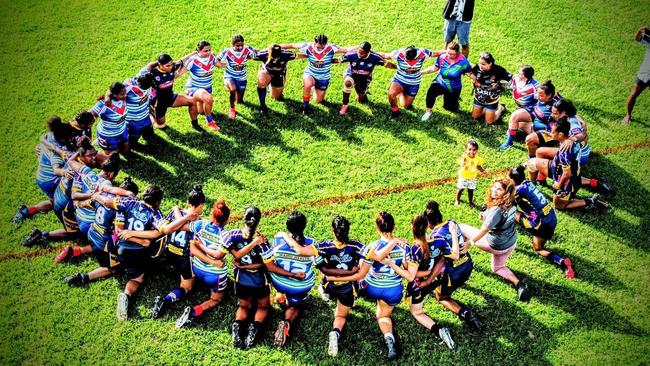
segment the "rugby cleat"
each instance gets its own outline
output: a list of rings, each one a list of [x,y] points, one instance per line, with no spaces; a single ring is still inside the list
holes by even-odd
[[[329,341],[328,348],[328,355],[332,356],[333,357],[337,356],[338,352],[338,340],[339,336],[337,332],[335,331],[331,331],[328,337]]]
[[[123,321],[127,320],[128,316],[129,297],[126,293],[122,292],[123,293],[118,294],[117,301],[116,313],[118,321]]]
[[[154,303],[153,306],[151,310],[151,315],[152,319],[155,319],[159,317],[164,308],[166,304],[165,300],[162,296],[158,296],[154,299]]]
[[[175,324],[176,328],[181,328],[186,325],[190,323],[191,323],[192,319],[191,318],[192,308],[188,305],[184,310],[182,314],[178,319]]]
[[[287,340],[289,333],[290,323],[284,320],[282,320],[278,322],[278,323],[276,331],[274,335],[274,345],[278,347],[282,347],[286,345]]]
[[[328,302],[331,300],[329,294],[327,293],[326,292],[322,284],[321,283],[318,287],[318,291],[323,301]]]
[[[525,279],[520,280],[518,285],[517,286],[517,299],[523,302],[528,302],[532,296],[529,288],[527,279],[523,278]]]
[[[389,119],[393,120],[399,118],[400,114],[400,111],[398,110],[396,111],[391,111],[391,113],[389,117]]]
[[[228,114],[228,118],[231,120],[235,120],[237,114],[235,108],[230,108]]]
[[[601,211],[603,211],[607,210],[612,206],[607,202],[598,194],[594,194],[592,197],[593,203],[593,207]]]
[[[73,248],[70,246],[66,246],[54,259],[54,263],[59,263],[67,261],[73,258]]]
[[[78,287],[82,286],[87,285],[88,281],[87,282],[87,277],[80,273],[76,273],[72,275],[64,278],[64,282],[70,286],[73,287]]]
[[[253,322],[248,325],[248,332],[244,342],[246,350],[247,349],[251,348],[254,346],[256,338],[258,331],[258,329]]]
[[[213,121],[208,123],[207,122],[207,127],[212,130],[216,132],[220,130],[220,127],[216,124],[217,123]]]
[[[510,148],[512,145],[506,142],[499,146],[498,151],[501,152],[502,152]]]
[[[432,112],[426,111],[421,118],[421,121],[428,121],[432,115]]]
[[[35,228],[28,234],[28,235],[24,237],[22,241],[22,245],[29,247],[30,247],[41,244],[44,241],[43,234],[39,229]]]
[[[390,336],[384,338],[386,343],[387,351],[386,357],[389,359],[393,359],[397,358],[398,354],[397,351],[394,337]]]
[[[611,184],[606,180],[604,179],[599,179],[598,182],[598,188],[600,192],[606,195],[611,197],[615,196],[615,191]]]
[[[347,115],[348,113],[349,106],[347,105],[342,105],[339,112],[340,115],[343,116]]]
[[[452,338],[448,328],[444,327],[440,327],[438,331],[438,334],[440,338],[444,343],[450,350],[454,350],[455,348],[455,343]]]
[[[464,320],[470,329],[471,329],[478,332],[482,331],[483,327],[482,323],[481,323],[475,313],[469,312]]]
[[[242,340],[241,335],[240,323],[238,322],[234,322],[231,329],[232,333],[233,345],[236,348],[240,349],[244,349],[245,347],[244,341]]]
[[[18,223],[25,220],[25,219],[29,218],[29,211],[27,206],[23,204],[19,208],[14,216],[13,215],[12,222],[14,223]]]
[[[575,273],[572,267],[572,263],[570,259],[568,258],[564,258],[563,265],[564,263],[564,272],[565,276],[569,279],[574,279],[575,277]]]
[[[309,115],[312,114],[312,110],[310,106],[302,106],[300,109],[301,113],[305,115]]]

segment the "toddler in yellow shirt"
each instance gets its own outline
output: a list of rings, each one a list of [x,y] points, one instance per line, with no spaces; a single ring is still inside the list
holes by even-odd
[[[473,200],[473,193],[476,188],[478,172],[484,172],[483,164],[483,160],[477,153],[479,146],[475,140],[471,139],[465,145],[466,149],[460,160],[460,168],[458,173],[457,190],[455,203],[456,207],[460,205],[460,199],[464,189],[468,189],[468,199],[470,207],[475,207]]]

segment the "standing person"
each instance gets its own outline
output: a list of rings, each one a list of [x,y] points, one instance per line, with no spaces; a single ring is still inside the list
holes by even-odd
[[[235,103],[242,103],[244,99],[244,95],[247,84],[247,71],[246,67],[247,61],[255,58],[257,50],[250,46],[245,45],[244,38],[240,33],[233,36],[231,41],[232,47],[222,50],[216,59],[216,65],[221,68],[225,68],[223,76],[224,85],[229,94],[229,98],[230,108],[228,114],[228,118],[233,121],[236,117]]]
[[[471,66],[468,60],[459,52],[460,48],[457,42],[453,41],[446,45],[446,52],[437,58],[434,65],[422,72],[426,73],[439,71],[437,76],[432,82],[427,92],[426,101],[426,111],[420,120],[427,121],[431,116],[433,107],[437,98],[441,95],[443,96],[443,108],[452,112],[457,112],[459,107],[459,100],[462,87],[461,76],[471,71]]]
[[[377,303],[376,317],[380,330],[384,337],[387,349],[387,359],[393,359],[398,356],[391,315],[395,306],[401,302],[403,294],[402,278],[406,278],[410,282],[414,280],[418,269],[418,264],[412,261],[410,254],[410,247],[401,239],[395,238],[392,233],[395,225],[394,218],[389,212],[381,211],[375,221],[376,229],[380,235],[380,239],[366,246],[362,253],[363,259],[360,269],[356,274],[349,276],[326,276],[326,281],[361,281],[360,286],[365,296]]]
[[[462,54],[467,58],[469,54],[469,36],[471,24],[473,16],[475,1],[473,0],[447,0],[444,8],[442,14],[444,21],[443,31],[444,35],[444,41],[447,46],[457,35],[458,41],[462,46]]]
[[[629,96],[627,102],[627,112],[622,121],[623,125],[630,122],[632,118],[632,112],[637,98],[645,89],[650,87],[650,28],[646,26],[638,29],[635,36],[635,40],[643,45],[646,45],[646,50],[644,59],[637,73],[637,78],[636,83]]]
[[[319,34],[314,37],[314,41],[310,42],[291,44],[285,44],[281,46],[284,49],[296,49],[300,53],[297,58],[307,58],[308,64],[303,73],[303,99],[302,112],[305,114],[311,114],[310,101],[313,92],[317,103],[323,103],[330,80],[331,76],[330,72],[332,63],[339,62],[335,58],[335,54],[353,51],[355,47],[347,48],[342,48],[332,43],[328,43],[328,37],[324,34]]]
[[[217,60],[211,49],[211,45],[207,40],[202,40],[198,42],[195,52],[190,57],[186,59],[184,66],[189,71],[189,76],[186,83],[186,95],[193,98],[195,104],[192,108],[196,108],[197,113],[205,115],[208,128],[218,132],[219,127],[216,123],[216,117],[213,113],[213,99],[212,92],[213,76],[214,70]]]
[[[270,306],[270,284],[267,271],[263,261],[263,254],[269,249],[266,237],[256,231],[261,219],[261,212],[256,206],[250,206],[244,213],[243,220],[244,226],[240,229],[234,229],[223,233],[222,251],[227,251],[233,256],[235,287],[235,294],[239,300],[239,304],[235,314],[235,319],[231,329],[234,348],[248,349],[254,346],[258,335],[267,318]],[[247,324],[249,313],[253,313],[253,321]]]
[[[344,73],[344,80],[342,105],[339,114],[343,116],[348,113],[350,94],[354,86],[357,96],[357,101],[363,103],[367,102],[367,96],[370,83],[372,79],[372,73],[376,65],[388,67],[386,68],[395,69],[396,65],[385,60],[383,56],[375,52],[371,51],[371,45],[368,41],[363,41],[355,52],[349,52],[340,57],[339,62],[341,63],[348,62],[349,64]]]
[[[277,291],[285,295],[285,302],[286,308],[283,319],[279,321],[274,338],[274,345],[281,347],[285,346],[287,339],[290,335],[291,329],[302,310],[303,304],[315,282],[315,277],[312,265],[317,264],[314,258],[297,254],[280,234],[275,236],[273,246],[264,253],[264,262],[270,274],[273,285]],[[293,239],[302,246],[308,246],[314,244],[315,240],[304,235],[307,219],[301,212],[294,211],[287,217],[286,227]]]
[[[155,122],[154,127],[161,129],[167,128],[166,117],[167,109],[171,107],[174,108],[188,106],[191,121],[194,128],[198,129],[197,117],[198,113],[194,105],[194,98],[188,96],[184,94],[178,94],[174,93],[173,88],[175,79],[182,75],[186,70],[184,66],[187,60],[192,54],[186,56],[175,63],[173,59],[169,54],[164,53],[159,55],[156,61],[147,65],[141,70],[140,75],[150,71],[154,78],[153,89],[150,102],[151,108]]]
[[[296,59],[296,54],[290,51],[283,50],[280,45],[274,44],[267,50],[262,50],[256,54],[255,60],[261,61],[258,73],[258,79],[257,90],[260,103],[260,111],[263,115],[268,113],[268,109],[266,102],[267,87],[270,85],[272,98],[278,100],[283,100],[283,92],[286,80],[287,63],[292,60]]]
[[[441,326],[437,323],[428,315],[424,312],[424,300],[426,296],[434,292],[440,281],[434,281],[442,271],[444,263],[443,257],[441,251],[435,247],[434,241],[427,240],[426,236],[426,232],[428,225],[428,221],[426,217],[422,215],[418,215],[413,218],[411,225],[414,241],[413,245],[411,245],[411,259],[419,265],[414,280],[407,284],[406,293],[405,297],[410,298],[410,311],[415,320],[432,333],[440,338],[449,349],[453,350],[455,345],[448,328]],[[459,242],[456,237],[454,244],[455,252],[460,253]]]
[[[516,230],[515,223],[516,209],[514,205],[515,191],[515,183],[510,179],[496,179],[486,193],[486,211],[480,213],[480,217],[483,223],[480,229],[464,224],[460,224],[463,236],[470,241],[465,243],[465,251],[474,245],[480,249],[491,254],[491,267],[493,272],[512,283],[517,288],[517,297],[520,301],[527,302],[531,296],[526,279],[519,279],[506,265],[508,259],[516,247]]]
[[[515,217],[515,221],[523,228],[527,231],[532,234],[532,245],[535,252],[547,259],[552,263],[559,267],[569,279],[575,278],[575,274],[573,270],[571,260],[567,257],[564,258],[555,253],[550,251],[545,248],[545,243],[553,237],[557,222],[555,211],[542,193],[536,188],[534,184],[526,179],[526,168],[524,164],[510,170],[509,177],[516,183],[515,192],[515,203],[518,208]]]
[[[404,108],[408,109],[412,107],[414,99],[418,92],[421,81],[422,70],[424,63],[428,58],[439,56],[442,52],[432,50],[424,48],[418,48],[412,45],[406,48],[395,50],[388,55],[387,59],[394,59],[397,67],[397,71],[391,81],[388,93],[388,97],[391,108],[391,114],[390,118],[394,119],[399,117],[399,113],[398,98]]]
[[[298,255],[319,256],[317,268],[326,276],[348,276],[355,275],[359,269],[359,263],[362,258],[361,254],[364,248],[363,244],[349,238],[350,223],[344,216],[336,216],[331,225],[335,240],[325,240],[319,243],[306,246],[301,246],[286,233],[279,233]],[[358,287],[357,282],[351,282],[329,281],[323,278],[323,284],[318,288],[324,298],[336,300],[337,304],[334,314],[333,327],[328,336],[328,354],[333,357],[338,355],[338,341],[344,328],[349,311],[354,305]]]
[[[471,208],[475,207],[473,200],[473,194],[477,184],[478,171],[484,172],[483,164],[483,160],[477,153],[479,146],[475,140],[471,139],[465,145],[466,150],[460,159],[460,167],[458,173],[457,190],[455,202],[456,207],[460,205],[460,199],[464,190],[467,189],[468,193],[468,201]]]
[[[152,139],[154,133],[152,121],[149,112],[149,105],[152,88],[154,82],[154,78],[152,74],[147,72],[125,82],[126,94],[126,107],[127,111],[126,120],[128,128],[129,144],[133,146],[137,145],[141,136],[148,142]]]
[[[474,100],[471,115],[473,119],[477,120],[484,116],[486,124],[490,125],[498,121],[505,110],[505,106],[498,103],[501,91],[504,87],[503,84],[509,84],[513,76],[499,65],[495,63],[495,60],[492,54],[488,52],[481,52],[479,62],[471,69],[470,76],[474,81]]]
[[[432,240],[432,256],[439,252],[444,262],[444,270],[434,282],[436,299],[447,309],[453,312],[473,330],[478,331],[482,330],[482,325],[475,313],[467,309],[450,296],[469,279],[473,270],[473,262],[469,252],[460,249],[460,243],[465,241],[459,226],[454,220],[444,220],[436,201],[428,201],[424,213],[428,223],[428,228],[432,230],[429,235],[429,239]]]
[[[126,106],[126,99],[127,91],[124,84],[120,82],[114,82],[110,86],[108,91],[103,95],[97,98],[97,102],[90,111],[94,116],[100,118],[97,128],[97,144],[103,149],[106,154],[119,150],[122,155],[126,156],[129,151],[129,145],[128,130],[126,120],[127,111]]]

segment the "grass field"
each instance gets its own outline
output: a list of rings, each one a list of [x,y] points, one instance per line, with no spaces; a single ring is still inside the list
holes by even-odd
[[[148,2],[40,1],[16,2],[0,0],[0,28],[5,30],[0,45],[3,70],[0,79],[0,193],[4,199],[0,211],[0,364],[373,364],[382,362],[383,343],[374,318],[374,305],[363,300],[352,310],[338,359],[327,358],[326,349],[333,309],[314,293],[287,349],[272,348],[270,328],[260,346],[245,352],[234,349],[229,334],[236,303],[231,295],[221,306],[186,329],[178,330],[172,325],[184,307],[208,296],[203,288],[184,299],[159,320],[148,319],[153,297],[175,286],[177,279],[163,275],[153,276],[136,298],[129,322],[115,321],[115,300],[125,281],[122,277],[91,284],[88,288],[68,288],[61,280],[65,275],[94,268],[94,260],[55,266],[52,251],[29,256],[35,250],[22,247],[19,240],[34,227],[54,230],[59,223],[51,213],[17,225],[8,223],[19,204],[43,199],[33,179],[36,168],[34,149],[48,116],[56,113],[66,119],[89,107],[111,82],[128,78],[163,51],[177,58],[191,51],[199,39],[210,39],[214,52],[228,46],[232,33],[243,33],[249,45],[260,48],[270,44],[308,41],[317,33],[326,33],[333,42],[345,46],[369,40],[377,50],[388,51],[413,44],[437,49],[442,46],[442,1],[336,1]],[[577,212],[559,214],[559,226],[548,246],[572,258],[578,278],[572,282],[532,251],[529,235],[520,230],[517,249],[508,265],[531,280],[534,298],[526,304],[516,301],[514,289],[490,273],[489,255],[474,251],[475,271],[466,285],[454,297],[479,312],[487,330],[475,335],[431,297],[424,308],[432,317],[450,327],[458,348],[452,353],[413,320],[405,303],[398,306],[393,316],[398,338],[404,349],[402,364],[428,363],[530,365],[563,364],[646,364],[650,362],[650,254],[649,233],[650,91],[638,99],[634,122],[621,127],[625,102],[645,49],[633,40],[635,30],[650,20],[650,7],[634,1],[483,0],[477,4],[471,39],[473,64],[481,50],[491,50],[499,64],[513,72],[524,63],[534,64],[537,80],[552,79],[562,95],[573,100],[589,125],[591,147],[599,152],[584,170],[591,176],[606,176],[617,189],[612,212],[601,214]],[[377,237],[371,220],[380,209],[391,211],[397,219],[397,234],[410,239],[409,221],[430,198],[441,202],[444,216],[479,226],[476,210],[453,206],[454,184],[444,179],[456,176],[456,163],[469,136],[478,140],[490,177],[525,160],[527,154],[521,144],[501,154],[496,151],[505,134],[506,126],[486,127],[470,120],[468,114],[451,115],[437,104],[431,121],[421,123],[425,93],[432,76],[425,77],[413,112],[404,113],[398,121],[388,120],[386,93],[392,70],[376,69],[370,104],[364,107],[352,101],[349,117],[338,117],[343,69],[335,64],[327,102],[308,118],[296,112],[301,100],[301,75],[305,61],[290,62],[285,103],[270,101],[271,117],[259,116],[255,91],[256,63],[249,64],[248,105],[240,106],[236,122],[223,119],[228,101],[218,72],[215,78],[215,108],[220,115],[221,133],[200,134],[191,129],[185,108],[168,112],[169,129],[157,132],[157,145],[126,163],[119,179],[129,174],[141,185],[155,183],[165,188],[164,210],[183,202],[193,182],[203,183],[210,202],[223,196],[238,216],[252,202],[266,212],[260,229],[270,235],[284,228],[288,207],[301,209],[309,218],[307,235],[322,239],[329,235],[328,224],[337,213],[352,221],[352,236],[368,243]],[[466,80],[460,106],[469,112],[472,99]],[[491,179],[479,179],[478,198],[482,196]],[[274,325],[280,313],[276,308],[269,322]],[[515,109],[511,98],[503,97],[510,110]],[[185,77],[175,83],[178,91],[183,89]]]

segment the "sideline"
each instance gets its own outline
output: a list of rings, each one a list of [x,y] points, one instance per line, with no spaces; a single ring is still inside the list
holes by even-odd
[[[457,181],[457,176],[442,178],[429,181],[413,183],[391,187],[381,188],[360,192],[318,199],[302,202],[293,203],[286,206],[262,211],[262,215],[266,217],[271,216],[276,216],[283,213],[288,213],[302,207],[317,207],[343,203],[348,201],[364,199],[380,196],[384,196],[414,190],[429,188]],[[33,258],[61,250],[70,243],[62,245],[49,247],[27,252],[16,252],[0,255],[0,263],[8,260]],[[595,151],[592,151],[592,155],[606,155],[650,147],[650,140],[646,140],[638,143],[617,146]],[[480,178],[487,178],[506,173],[510,168],[501,169],[486,171],[480,174]],[[238,221],[242,219],[242,215],[231,216],[231,220]]]

